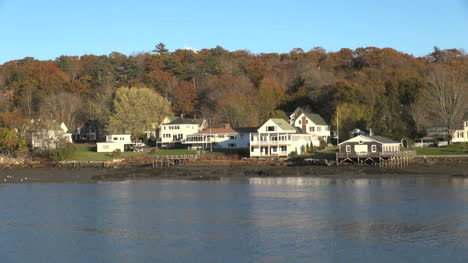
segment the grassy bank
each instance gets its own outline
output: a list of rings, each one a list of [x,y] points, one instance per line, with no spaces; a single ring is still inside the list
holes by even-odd
[[[468,144],[466,143],[462,143],[460,144],[452,144],[448,146],[444,147],[425,147],[427,148],[411,147],[407,149],[416,151],[417,155],[468,155]]]
[[[147,156],[170,155],[175,155],[196,154],[198,151],[183,149],[158,149],[156,153],[150,153],[148,148],[148,151],[140,152],[122,152],[119,157],[113,157],[111,153],[100,153],[96,152],[96,147],[93,145],[77,145],[77,151],[70,157],[66,160],[85,161],[103,161],[115,159],[121,159],[130,156]]]
[[[335,147],[332,147],[322,150],[309,154],[301,155],[296,158],[302,159],[307,158],[319,159],[323,159],[334,160],[336,157],[337,148]]]

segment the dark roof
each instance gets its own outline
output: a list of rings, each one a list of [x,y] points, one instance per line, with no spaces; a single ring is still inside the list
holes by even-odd
[[[383,143],[400,143],[393,140],[380,136],[369,136],[361,135],[361,136],[378,142]]]
[[[303,112],[305,113],[303,114],[317,125],[328,125],[325,121],[321,116],[317,114]]]
[[[178,118],[164,125],[168,125],[185,124],[198,124],[196,123],[195,123],[189,119],[179,118]]]
[[[233,129],[239,133],[256,133],[258,129],[258,127],[237,127],[239,128],[235,128]]]

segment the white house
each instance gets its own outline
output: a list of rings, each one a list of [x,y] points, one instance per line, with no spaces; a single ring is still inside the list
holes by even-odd
[[[293,152],[297,152],[299,154],[303,154],[302,149],[313,142],[313,136],[303,132],[298,128],[292,126],[282,119],[270,119],[258,129],[256,133],[250,133],[250,157],[286,157]]]
[[[125,149],[125,145],[129,145],[132,144],[131,138],[131,134],[112,134],[110,135],[106,135],[106,142],[101,142],[97,143],[97,152],[114,152],[115,150],[119,150],[123,153]]]
[[[41,148],[49,148],[53,149],[56,148],[56,145],[59,140],[62,140],[66,142],[72,143],[72,134],[68,132],[68,127],[62,122],[59,126],[55,121],[39,120],[31,120],[32,128],[28,131],[26,136],[27,142],[31,147],[32,149]]]
[[[194,120],[182,118],[178,118],[174,120],[160,125],[158,143],[163,147],[168,147],[173,146],[177,143],[181,143],[183,140],[187,138],[187,135],[195,134],[201,131],[207,127],[207,123],[206,120],[200,119],[194,119]]]
[[[303,113],[308,111],[303,110],[301,107],[297,107],[289,116],[289,121],[290,125],[294,125],[295,120]]]
[[[461,128],[455,130],[453,135],[452,138],[452,142],[455,143],[468,142],[468,121],[464,121],[463,123],[463,127],[459,127]]]
[[[319,140],[327,141],[330,135],[330,128],[323,118],[317,114],[303,112],[298,115],[300,116],[295,117],[294,121],[292,122],[294,127],[300,128],[305,133],[313,135],[314,141],[314,146],[319,146],[320,143]]]
[[[224,128],[212,128],[206,129],[195,134],[191,134],[187,135],[185,139],[182,140],[182,144],[188,144],[190,149],[195,149],[199,150],[206,149],[248,149],[249,145],[249,136],[250,132],[257,130],[253,128],[237,128],[235,129],[231,128],[229,124],[225,124]]]

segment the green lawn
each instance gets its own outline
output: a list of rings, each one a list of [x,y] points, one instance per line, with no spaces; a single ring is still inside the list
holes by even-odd
[[[336,157],[337,148],[336,147],[332,147],[324,150],[318,151],[312,154],[302,155],[298,157],[302,158],[306,158],[323,159],[334,160]]]
[[[100,153],[96,152],[96,147],[91,145],[87,145],[77,144],[78,150],[69,158],[66,160],[87,161],[102,161],[116,159],[120,159],[129,156],[145,156],[168,155],[177,155],[192,154],[196,154],[198,151],[183,149],[168,149],[170,150],[162,149],[158,149],[155,154],[150,154],[149,149],[145,149],[145,152],[122,152],[120,157],[112,157],[112,153]]]
[[[407,149],[416,151],[417,155],[468,155],[468,144],[466,143],[459,143],[455,144],[452,144],[446,147],[425,147],[427,148],[411,147]]]

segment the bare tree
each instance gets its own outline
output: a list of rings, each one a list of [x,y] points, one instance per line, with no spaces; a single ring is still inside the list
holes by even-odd
[[[55,120],[60,123],[63,122],[69,129],[74,128],[78,117],[81,111],[82,104],[79,96],[68,92],[63,92],[51,95],[44,100],[41,106],[41,113],[48,118]]]
[[[414,122],[417,134],[418,133],[420,133],[423,129],[427,123],[427,107],[426,98],[425,100],[426,95],[424,94],[418,93],[415,101],[409,105],[408,106],[408,112],[412,118]]]
[[[427,97],[428,111],[437,123],[441,123],[447,132],[447,140],[450,142],[454,131],[456,127],[462,120],[464,114],[467,108],[466,103],[467,102],[468,88],[467,83],[461,75],[454,71],[449,71],[440,67],[435,67],[429,76],[429,80],[427,88]]]

